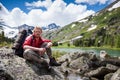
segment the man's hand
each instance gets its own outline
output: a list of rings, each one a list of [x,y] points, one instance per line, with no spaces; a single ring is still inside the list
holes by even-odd
[[[53,45],[51,44],[53,43],[49,42],[46,47],[49,48]]]
[[[39,54],[41,55],[45,53],[46,49],[44,48],[38,48]]]

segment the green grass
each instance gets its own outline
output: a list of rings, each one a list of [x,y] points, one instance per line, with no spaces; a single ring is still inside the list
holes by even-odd
[[[2,42],[1,44],[0,42],[0,47],[2,47],[6,46],[11,47],[12,45],[12,43]]]
[[[51,46],[53,47],[57,48],[55,47],[60,48],[75,48],[75,46],[70,44],[70,45],[69,47],[67,43],[63,43],[62,45],[56,46]]]
[[[53,50],[52,56],[56,58],[56,59],[64,55],[65,53],[66,55],[66,52],[54,51]]]
[[[87,47],[77,47],[73,45],[72,45],[68,47],[67,44],[62,44],[64,45],[54,46],[52,47],[55,48],[84,48],[88,49],[88,48],[101,49],[107,49],[116,50],[120,50],[120,48],[114,48],[113,46],[113,48],[110,46],[105,45],[107,46],[95,47],[96,46]]]

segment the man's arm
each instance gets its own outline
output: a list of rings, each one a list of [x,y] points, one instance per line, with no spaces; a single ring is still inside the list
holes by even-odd
[[[24,49],[30,49],[35,51],[39,51],[40,50],[36,47],[33,47],[28,45],[24,45],[23,48]]]
[[[30,49],[34,51],[38,51],[40,54],[45,52],[47,50],[45,48],[41,48],[33,47],[28,45],[24,45],[23,48],[24,49]]]

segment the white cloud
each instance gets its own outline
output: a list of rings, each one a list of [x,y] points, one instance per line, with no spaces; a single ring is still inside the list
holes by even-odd
[[[51,6],[52,2],[51,0],[47,0],[43,1],[37,0],[39,1],[30,3],[26,2],[25,5],[29,7],[27,8],[32,8],[30,9],[37,7],[43,7],[47,8]]]
[[[53,2],[50,1],[52,0],[47,0],[42,2],[40,1],[35,2],[31,3],[27,3],[26,1],[26,6],[31,7],[35,7],[33,8],[43,6],[47,8],[47,10],[45,11],[40,10],[42,9],[31,9],[29,13],[27,14],[20,9],[18,8],[14,8],[10,13],[9,11],[9,15],[5,16],[4,19],[6,20],[7,24],[9,24],[11,26],[18,26],[24,24],[26,24],[34,26],[38,25],[41,26],[45,26],[51,23],[56,23],[58,25],[63,26],[68,24],[77,20],[79,20],[85,17],[94,13],[95,12],[91,10],[87,10],[87,6],[83,5],[79,5],[75,4],[72,3],[67,5],[63,0],[56,0]]]
[[[104,4],[107,2],[110,3],[116,0],[75,0],[76,3],[86,3],[92,5],[97,4],[95,3]]]
[[[18,8],[15,8],[9,13],[10,14],[3,17],[5,22],[7,23],[5,24],[9,24],[11,26],[17,26],[23,24],[24,24],[27,19],[25,18],[27,18],[27,14],[26,14]]]
[[[1,2],[0,5],[0,18],[3,18],[1,17],[9,14],[9,12],[2,4]]]
[[[95,12],[91,10],[88,10],[84,12],[80,15],[78,15],[77,20],[79,20],[85,18],[87,16],[89,15],[87,14],[92,15],[94,12],[95,14]]]

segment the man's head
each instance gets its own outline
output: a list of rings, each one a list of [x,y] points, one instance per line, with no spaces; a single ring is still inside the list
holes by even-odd
[[[40,27],[36,26],[33,30],[33,33],[35,37],[39,37],[41,34],[42,33],[42,29]]]

